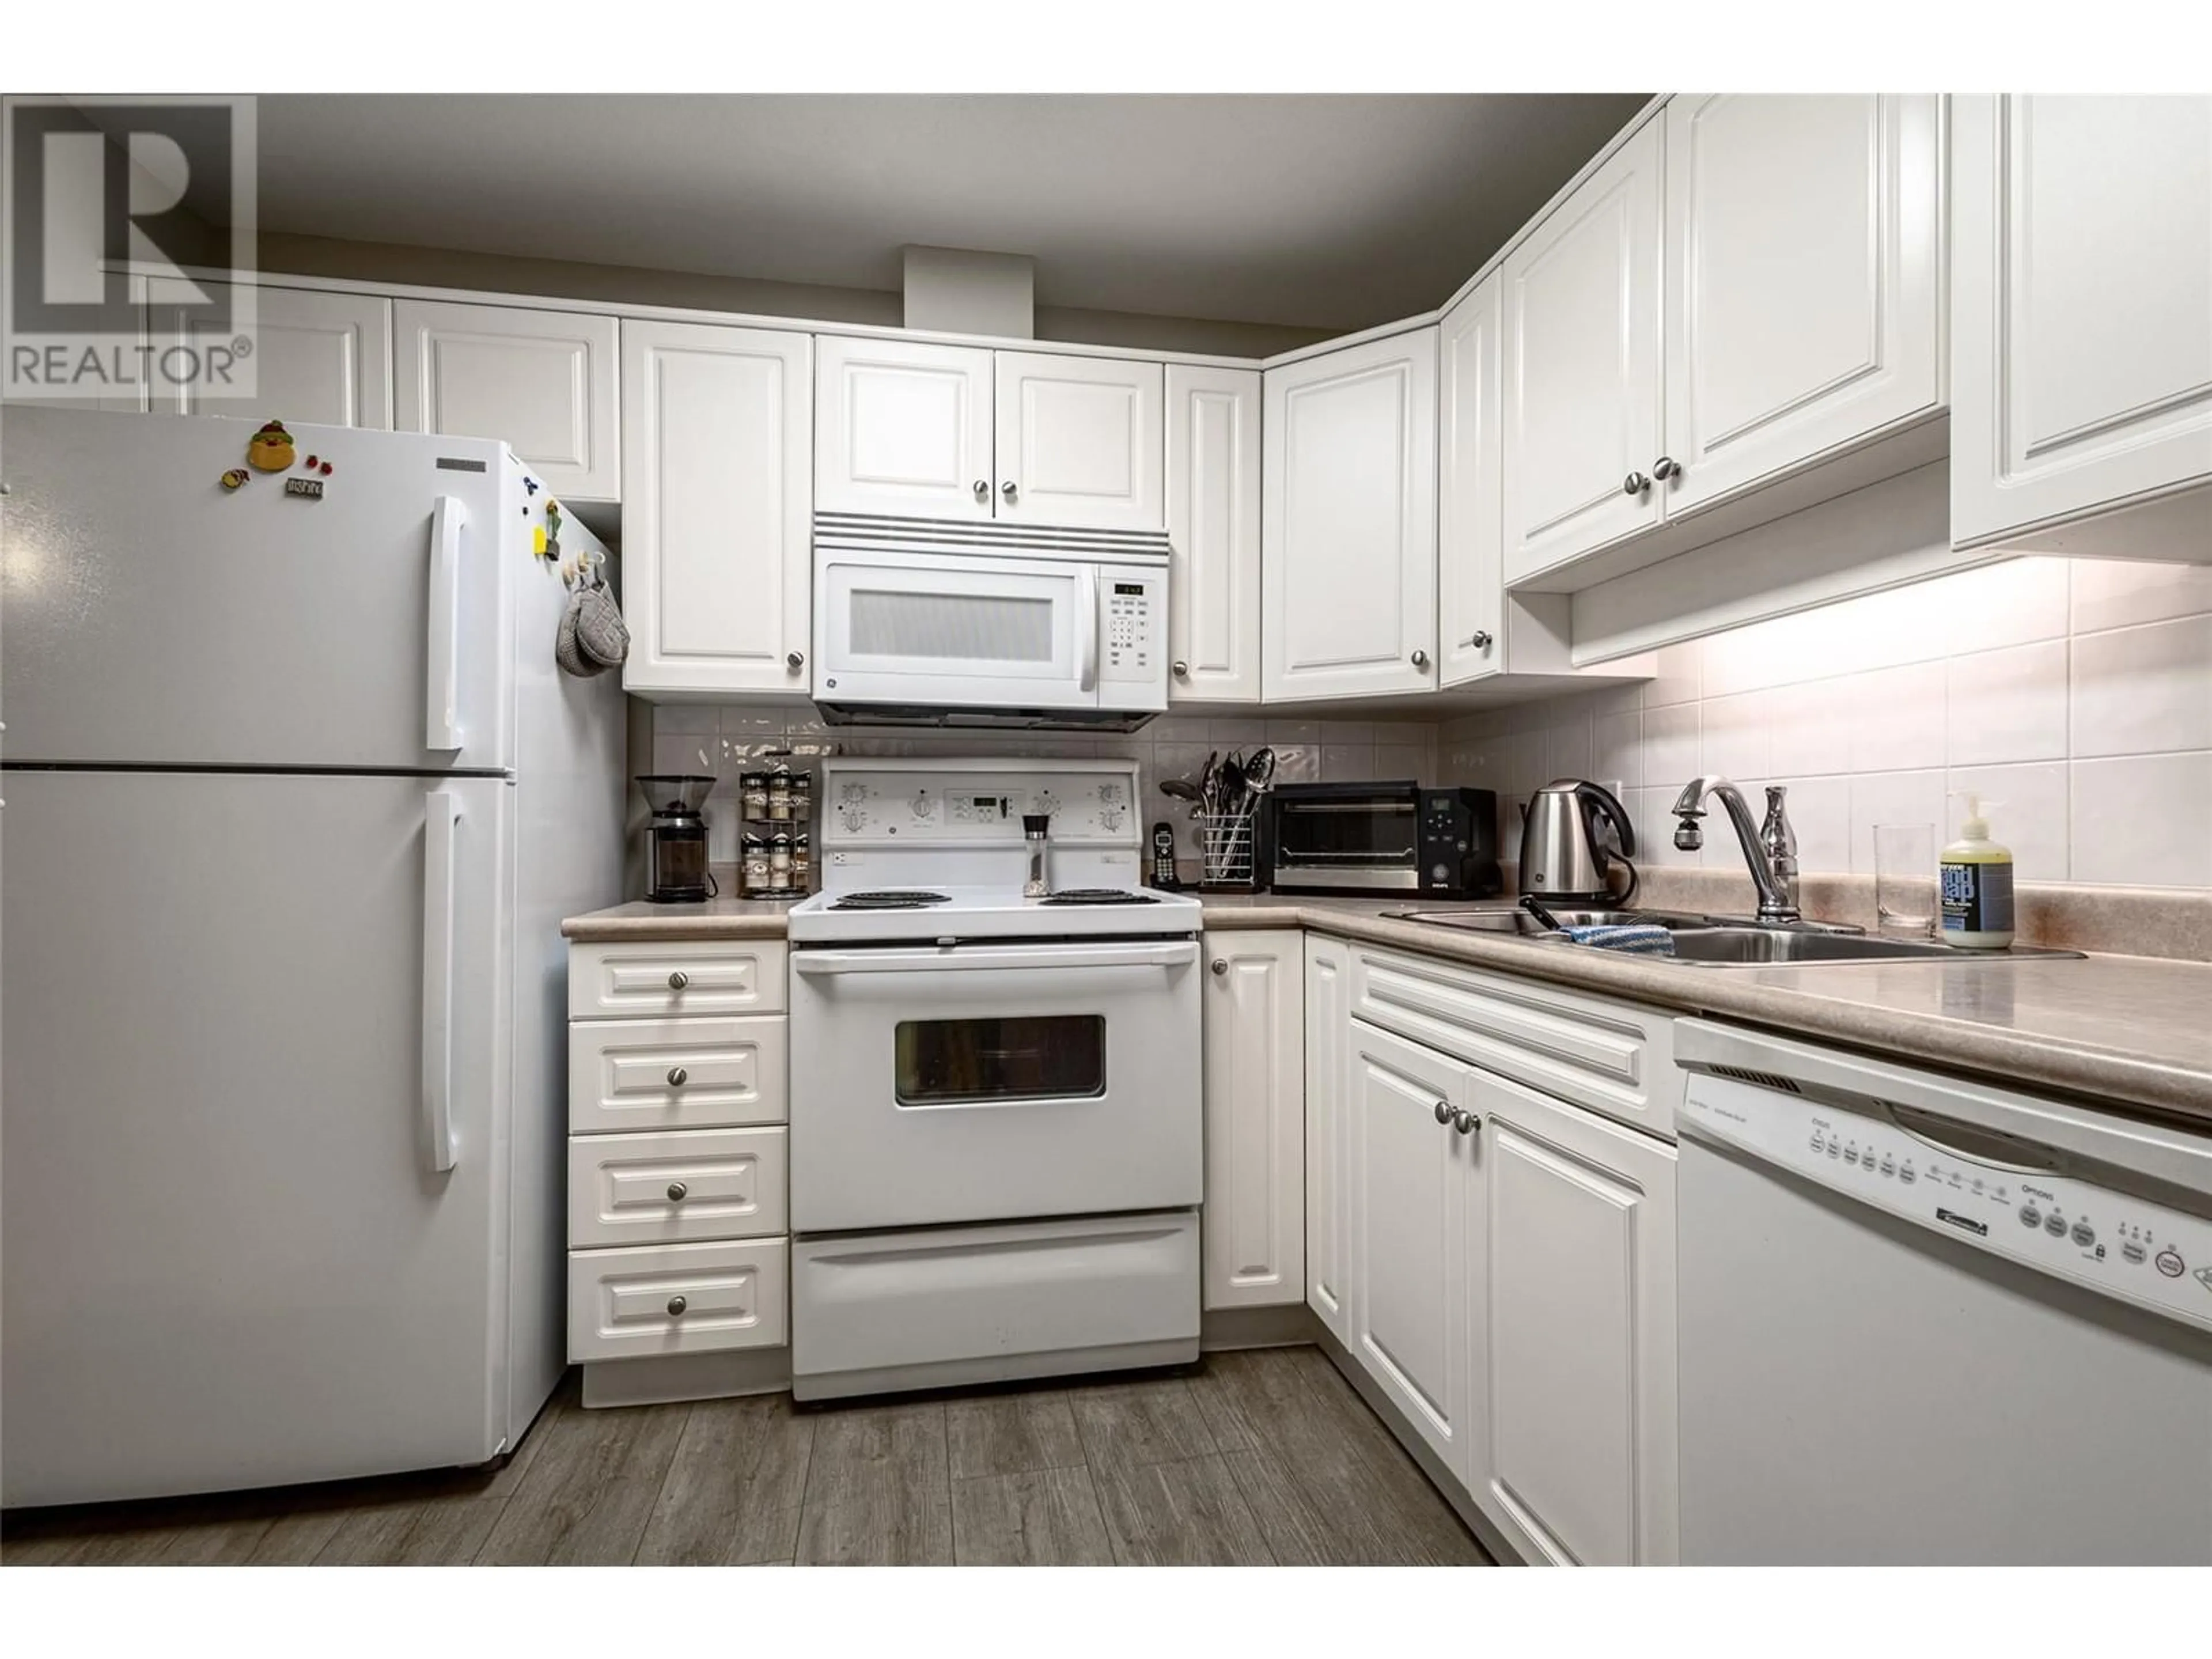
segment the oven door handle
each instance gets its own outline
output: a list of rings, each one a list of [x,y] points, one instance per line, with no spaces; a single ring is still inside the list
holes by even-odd
[[[1107,943],[1081,945],[966,945],[914,950],[798,950],[790,955],[793,971],[809,977],[851,974],[1019,969],[1039,969],[1190,966],[1198,961],[1198,943],[1188,939],[1156,943]]]

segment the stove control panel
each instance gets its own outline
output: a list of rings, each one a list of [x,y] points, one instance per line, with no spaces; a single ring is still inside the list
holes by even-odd
[[[1136,764],[1133,761],[1059,762],[1042,759],[981,762],[955,769],[944,764],[856,758],[830,760],[824,764],[823,799],[830,804],[823,829],[824,847],[939,845],[969,848],[1022,844],[1024,816],[1043,813],[1051,818],[1050,840],[1056,844],[1100,847],[1137,846]]]
[[[1896,1122],[1722,1077],[1692,1073],[1679,1127],[1704,1138],[1736,1145],[1808,1180],[1978,1248],[2212,1330],[2212,1222],[2066,1174],[1977,1158],[1908,1132]],[[1971,1137],[1975,1132],[1963,1127],[1936,1131]]]

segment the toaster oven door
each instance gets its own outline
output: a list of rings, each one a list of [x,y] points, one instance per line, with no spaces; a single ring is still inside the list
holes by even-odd
[[[1417,890],[1419,884],[1417,802],[1411,799],[1278,800],[1276,820],[1275,877],[1277,886],[1338,887],[1386,892]]]

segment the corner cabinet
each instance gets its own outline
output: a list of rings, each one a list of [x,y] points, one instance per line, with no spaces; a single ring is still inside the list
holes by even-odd
[[[1169,589],[1170,701],[1259,702],[1261,692],[1261,376],[1258,372],[1170,363],[1165,368],[1166,516],[1171,560]]]
[[[622,496],[617,411],[617,323],[614,317],[526,307],[402,300],[393,305],[396,427],[400,430],[503,440],[556,496],[611,500]]]
[[[624,450],[623,599],[634,641],[623,673],[625,690],[643,696],[750,693],[804,695],[811,615],[812,343],[807,334],[684,324],[630,321],[623,327],[620,392]]]
[[[1208,965],[1204,1004],[1205,1183],[1202,1227],[1202,1304],[1205,1310],[1297,1304],[1304,1297],[1304,1059],[1302,1039],[1305,968],[1302,932],[1293,929],[1207,933],[1201,947]]]
[[[2212,97],[1961,96],[1953,105],[1954,191],[1952,538],[1958,544],[2077,556],[2212,559]]]
[[[1266,372],[1262,520],[1262,698],[1274,702],[1423,691],[1435,687],[1437,563],[1437,329],[1431,326],[1310,357]]]

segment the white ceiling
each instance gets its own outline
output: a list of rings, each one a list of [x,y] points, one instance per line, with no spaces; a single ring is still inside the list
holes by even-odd
[[[775,281],[896,290],[903,245],[919,243],[1034,255],[1037,304],[1348,331],[1431,307],[1449,295],[1642,105],[1644,94],[1388,96],[269,96],[259,100],[259,222],[271,231]]]

